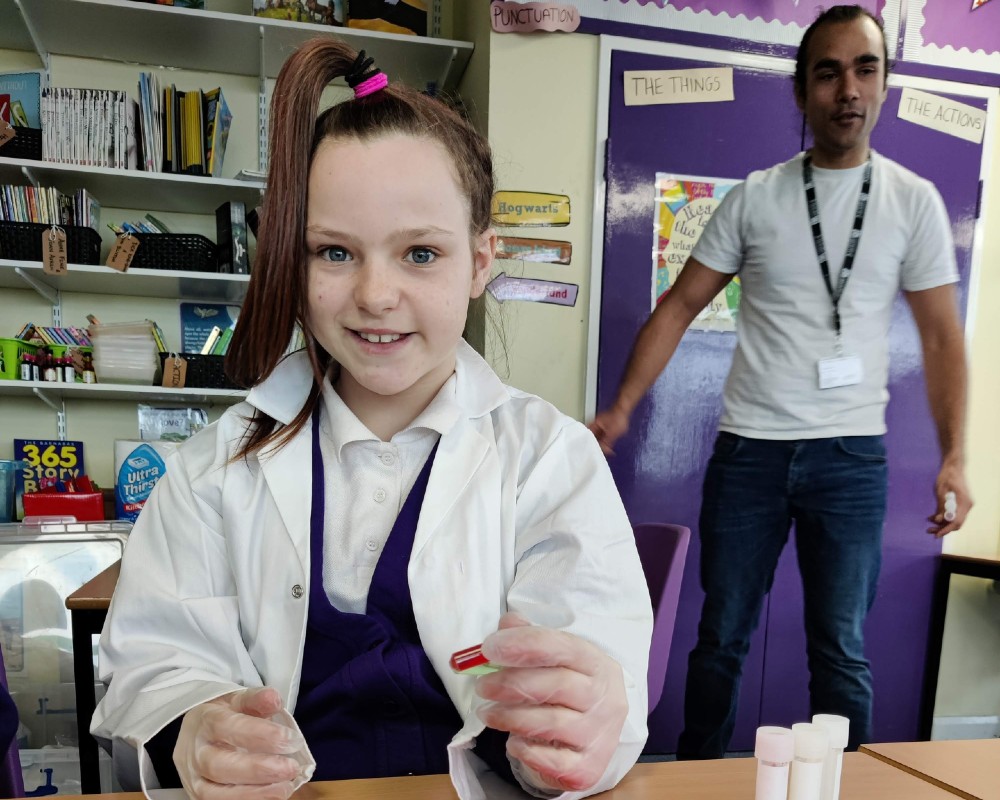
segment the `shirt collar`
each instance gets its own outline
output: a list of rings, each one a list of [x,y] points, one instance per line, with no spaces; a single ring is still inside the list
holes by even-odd
[[[508,390],[485,360],[463,339],[457,346],[455,372],[425,411],[411,424],[411,428],[419,423],[438,431],[444,416],[434,424],[420,421],[430,412],[433,416],[444,410],[435,406],[449,384],[453,384],[450,394],[451,402],[457,411],[449,429],[459,417],[474,419],[488,414],[510,398]],[[283,424],[289,424],[302,409],[313,383],[312,369],[306,351],[300,350],[284,358],[266,379],[249,391],[247,401],[252,406]]]

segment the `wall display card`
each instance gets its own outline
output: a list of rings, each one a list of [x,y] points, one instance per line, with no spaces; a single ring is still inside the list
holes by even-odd
[[[985,110],[941,96],[905,87],[901,94],[898,112],[898,118],[979,144],[983,141],[987,115]]]
[[[578,293],[578,285],[569,283],[512,277],[502,272],[488,283],[486,289],[500,302],[512,300],[569,306],[575,306]]]
[[[528,227],[545,226],[560,227],[570,224],[570,199],[566,195],[524,191],[499,191],[494,194],[491,213],[499,225],[515,227]]]
[[[490,6],[491,25],[494,32],[504,33],[553,32],[573,32],[579,27],[580,15],[575,7],[564,3],[546,2],[506,2],[502,0],[494,0]]]
[[[567,265],[571,264],[572,250],[572,244],[568,241],[499,236],[497,242],[496,258],[554,264]]]
[[[721,102],[734,101],[733,72],[731,67],[676,70],[625,71],[623,76],[624,82],[624,101],[626,106]]]
[[[580,30],[589,33],[605,33],[636,38],[659,39],[658,30],[679,30],[778,45],[797,46],[805,30],[816,17],[820,10],[836,3],[799,0],[613,0],[571,0],[582,16]],[[908,0],[856,0],[859,4],[884,19],[888,42],[896,41],[899,32],[900,4]],[[943,2],[967,5],[963,0],[943,0]]]
[[[655,187],[652,304],[654,309],[673,285],[705,227],[724,196],[741,181],[656,173]],[[696,318],[690,327],[703,330],[735,331],[740,295],[739,278],[734,278]]]
[[[904,59],[942,66],[996,73],[1000,71],[1000,0],[905,0],[907,7],[904,42]]]

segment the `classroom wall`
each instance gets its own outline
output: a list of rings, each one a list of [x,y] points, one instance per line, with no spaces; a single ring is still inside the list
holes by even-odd
[[[584,407],[587,319],[594,182],[594,158],[599,46],[598,37],[579,34],[492,35],[490,46],[490,101],[489,134],[496,153],[501,187],[569,194],[572,206],[572,224],[565,229],[536,229],[539,235],[572,240],[573,260],[569,267],[499,262],[497,271],[581,284],[579,300],[573,309],[530,303],[504,303],[505,348],[492,341],[487,354],[509,383],[547,398],[569,415],[582,419]],[[994,557],[1000,553],[1000,475],[996,468],[996,453],[1000,451],[1000,416],[996,412],[996,399],[1000,394],[1000,372],[995,368],[1000,334],[1000,225],[983,225],[986,234],[970,345],[971,387],[968,444],[969,480],[977,504],[962,532],[944,541],[946,552]],[[953,580],[935,716],[994,716],[1000,714],[1000,667],[995,656],[1000,650],[1000,596],[986,581],[957,578]],[[1000,125],[995,125],[991,144],[993,165],[985,196],[989,219],[1000,220]]]

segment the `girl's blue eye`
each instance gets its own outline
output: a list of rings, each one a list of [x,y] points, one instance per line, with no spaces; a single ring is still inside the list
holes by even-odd
[[[433,262],[436,257],[435,253],[429,249],[418,247],[410,251],[409,256],[413,263],[419,265],[428,265]]]
[[[320,255],[327,260],[333,262],[342,262],[350,260],[351,258],[350,254],[343,248],[338,246],[324,248],[320,251]]]

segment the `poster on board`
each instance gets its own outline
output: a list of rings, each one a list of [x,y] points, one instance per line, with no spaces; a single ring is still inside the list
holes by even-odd
[[[724,196],[742,181],[657,173],[655,183],[654,230],[652,290],[652,309],[658,304],[674,284],[687,259],[712,215]],[[740,295],[739,279],[735,278],[697,316],[690,327],[698,330],[735,331]]]

